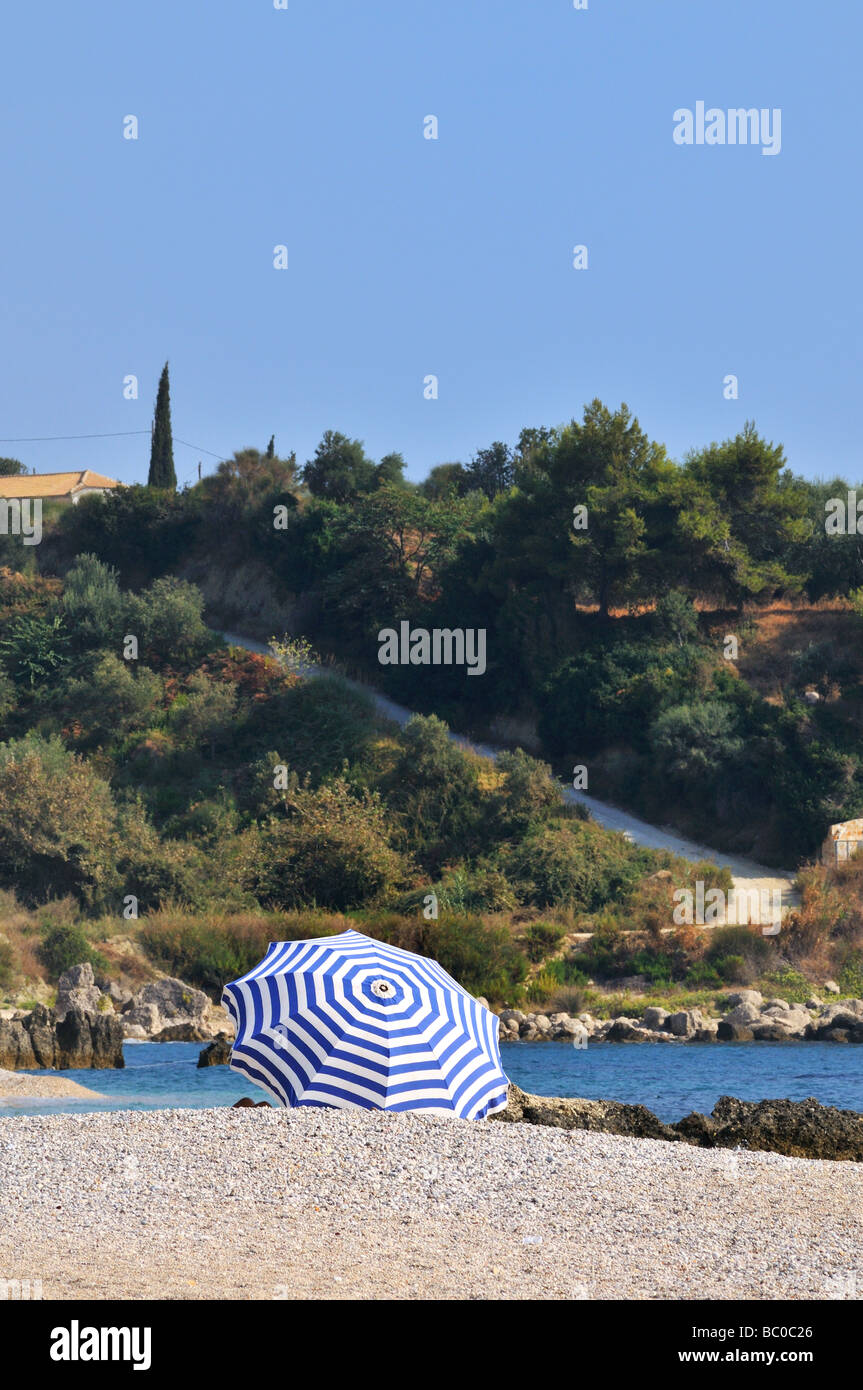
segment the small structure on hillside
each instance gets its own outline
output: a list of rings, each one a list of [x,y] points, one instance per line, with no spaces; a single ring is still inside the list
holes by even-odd
[[[863,844],[863,817],[832,825],[822,846],[821,859],[824,865],[832,866],[845,862],[852,857]]]
[[[96,492],[103,494],[121,485],[116,480],[87,469],[44,474],[25,474],[0,477],[0,499],[38,499],[44,501],[53,500],[76,504],[81,497]]]

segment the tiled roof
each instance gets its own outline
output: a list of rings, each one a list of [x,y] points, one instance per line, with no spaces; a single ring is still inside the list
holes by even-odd
[[[114,488],[120,485],[117,481],[88,469],[66,472],[0,477],[0,498],[39,498],[66,497],[80,490],[90,488]]]

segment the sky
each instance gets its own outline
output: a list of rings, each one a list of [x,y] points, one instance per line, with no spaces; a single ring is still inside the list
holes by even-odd
[[[90,467],[126,482],[146,481],[152,408],[160,369],[170,359],[176,468],[181,484],[248,444],[308,458],[328,427],[362,439],[371,457],[401,450],[414,480],[499,438],[514,444],[522,427],[565,423],[596,396],[612,407],[624,400],[672,456],[736,433],[747,419],[785,449],[790,467],[806,476],[863,476],[857,404],[861,381],[861,232],[859,67],[863,11],[857,0],[590,0],[578,11],[571,0],[292,0],[281,10],[271,0],[46,0],[4,9],[0,21],[0,303],[0,451],[41,472]],[[769,156],[760,145],[676,144],[674,112],[705,107],[781,110],[781,152]],[[21,437],[119,434],[116,438],[20,442]],[[587,246],[587,269],[573,268],[574,246]],[[138,377],[138,399],[123,398],[126,377]],[[274,268],[275,247],[287,246],[288,269]],[[138,139],[124,139],[128,115],[138,118]],[[425,139],[426,117],[436,116],[438,139]],[[738,378],[738,399],[726,399],[728,375]]]

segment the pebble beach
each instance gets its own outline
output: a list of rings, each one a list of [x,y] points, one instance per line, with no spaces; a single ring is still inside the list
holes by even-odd
[[[42,1280],[44,1299],[605,1299],[850,1299],[863,1297],[863,1166],[744,1151],[716,1150],[588,1132],[383,1112],[219,1109],[25,1116],[0,1121],[0,1279]]]

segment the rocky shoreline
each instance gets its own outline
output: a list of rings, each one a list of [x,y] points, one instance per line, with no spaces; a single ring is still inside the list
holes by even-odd
[[[0,1067],[8,1070],[122,1067],[124,1041],[177,1041],[205,1043],[198,1066],[217,1065],[229,1062],[232,1033],[231,1019],[206,993],[176,978],[165,976],[147,983],[135,993],[111,980],[99,986],[89,963],[72,967],[60,978],[55,1006],[36,1004],[30,1010],[0,1009]],[[579,1048],[606,1043],[673,1043],[727,1041],[826,1041],[838,1043],[863,1043],[863,1000],[852,998],[824,1000],[814,994],[803,1004],[763,996],[754,989],[741,989],[724,996],[728,1009],[722,1017],[710,1017],[698,1008],[672,1011],[657,1005],[602,1020],[585,1011],[575,1016],[562,1011],[547,1013],[505,1008],[498,1011],[500,1042],[563,1042]]]
[[[136,994],[112,981],[100,988],[89,963],[73,966],[60,977],[55,1005],[36,1004],[31,1010],[0,1010],[0,1068],[10,1070],[48,1069],[123,1068],[123,1047],[125,1040],[206,1042],[217,1036],[227,1036],[230,1024],[226,1014],[214,1006],[206,993],[169,976],[145,984]]]
[[[754,1103],[727,1096],[720,1097],[709,1117],[695,1111],[674,1124],[665,1124],[644,1106],[612,1101],[546,1097],[529,1094],[510,1083],[507,1108],[490,1118],[496,1121],[532,1124],[570,1130],[585,1130],[627,1137],[684,1143],[701,1148],[772,1152],[799,1158],[863,1162],[863,1114],[822,1105],[814,1098],[798,1101],[771,1098]]]
[[[804,1005],[774,998],[765,1001],[759,991],[744,989],[730,992],[726,999],[731,1007],[721,1019],[708,1017],[698,1008],[673,1012],[657,1006],[646,1007],[638,1017],[628,1014],[601,1020],[585,1012],[574,1017],[561,1011],[553,1014],[525,1013],[515,1008],[500,1011],[500,1041],[559,1041],[580,1047],[603,1042],[651,1043],[733,1041],[827,1041],[839,1043],[863,1043],[863,999],[840,999],[826,1002],[814,995]]]

